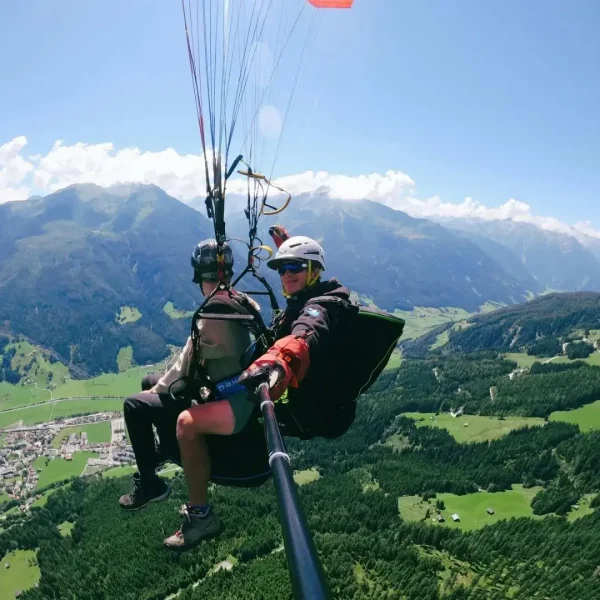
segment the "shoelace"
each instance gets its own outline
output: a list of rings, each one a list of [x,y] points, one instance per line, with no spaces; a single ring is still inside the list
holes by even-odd
[[[130,495],[134,501],[135,500],[137,496],[138,495],[139,495],[143,488],[144,487],[142,481],[139,479],[134,478],[134,488],[130,494]]]
[[[185,520],[180,529],[177,530],[174,535],[178,537],[182,537],[183,533],[183,527],[185,524],[185,522],[190,522],[190,518],[189,511],[187,504],[183,504],[180,509],[179,513]]]

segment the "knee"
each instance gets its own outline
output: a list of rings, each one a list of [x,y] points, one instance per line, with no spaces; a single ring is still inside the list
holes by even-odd
[[[197,431],[195,431],[195,425],[194,420],[191,414],[187,409],[178,415],[176,430],[177,438],[180,441],[187,441],[191,439],[197,435]]]
[[[154,386],[156,382],[159,378],[155,373],[151,373],[144,376],[141,381],[141,390],[144,391],[150,390]]]
[[[124,400],[123,410],[125,414],[131,414],[137,408],[138,404],[137,400],[134,396],[130,396]]]
[[[147,404],[145,403],[143,398],[145,394],[144,392],[139,392],[141,393],[134,394],[130,396],[125,399],[123,405],[123,409],[124,417],[129,419],[134,418],[139,418],[139,414],[140,415],[147,412]]]

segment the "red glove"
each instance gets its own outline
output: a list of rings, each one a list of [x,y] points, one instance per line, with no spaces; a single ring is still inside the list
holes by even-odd
[[[256,360],[240,375],[238,382],[249,387],[254,387],[265,381],[269,383],[271,399],[275,400],[281,397],[288,387],[297,387],[306,374],[310,363],[308,345],[304,338],[289,335],[279,340],[263,355]]]

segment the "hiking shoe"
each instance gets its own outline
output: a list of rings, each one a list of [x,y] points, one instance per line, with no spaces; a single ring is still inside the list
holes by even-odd
[[[219,533],[222,528],[222,524],[220,520],[214,513],[211,507],[205,516],[200,516],[189,512],[188,505],[184,504],[180,509],[180,513],[184,518],[181,528],[172,535],[164,540],[164,545],[168,548],[174,550],[187,550],[196,546],[201,541],[213,537]]]
[[[164,500],[170,495],[171,487],[164,481],[158,477],[148,481],[142,481],[138,472],[133,475],[134,485],[134,489],[129,493],[124,495],[119,499],[119,503],[122,508],[126,510],[137,510],[142,508],[151,502],[156,502]]]

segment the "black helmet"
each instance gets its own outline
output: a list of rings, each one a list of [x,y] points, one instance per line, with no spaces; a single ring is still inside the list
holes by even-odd
[[[194,270],[193,282],[199,284],[203,281],[218,281],[218,274],[219,264],[217,260],[217,243],[215,239],[210,238],[197,244],[192,253],[191,260],[191,264]],[[225,241],[222,248],[223,254],[223,267],[225,276],[229,278],[233,275],[233,270],[234,260],[232,250]]]

